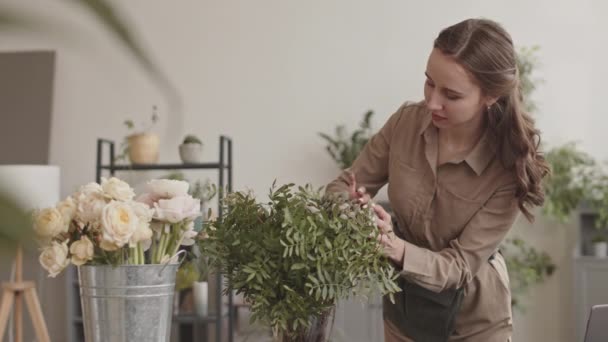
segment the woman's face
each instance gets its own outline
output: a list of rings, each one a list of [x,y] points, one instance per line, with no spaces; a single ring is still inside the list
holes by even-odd
[[[427,78],[424,87],[425,102],[427,107],[432,113],[434,125],[439,128],[449,128],[463,126],[477,126],[483,118],[484,109],[495,101],[483,95],[480,87],[473,81],[473,77],[458,63],[451,57],[444,54],[438,49],[433,49],[429,57],[425,74]]]

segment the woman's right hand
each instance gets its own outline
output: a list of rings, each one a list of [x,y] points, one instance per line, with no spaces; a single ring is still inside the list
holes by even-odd
[[[366,191],[364,186],[358,187],[355,175],[351,170],[348,171],[348,177],[349,195],[350,199],[358,200],[361,205],[368,204],[371,198],[369,194]]]

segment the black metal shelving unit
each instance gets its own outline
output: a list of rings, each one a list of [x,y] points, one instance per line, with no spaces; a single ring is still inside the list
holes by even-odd
[[[115,157],[115,142],[105,139],[97,139],[96,171],[95,178],[99,184],[103,171],[108,172],[111,177],[118,171],[151,170],[216,170],[218,174],[218,216],[222,217],[223,211],[221,200],[226,192],[232,192],[232,174],[233,168],[232,139],[222,135],[219,139],[219,162],[188,164],[175,163],[167,164],[141,164],[127,165],[114,163]],[[194,341],[206,341],[207,324],[216,324],[216,342],[223,341],[222,324],[224,319],[228,319],[228,341],[233,342],[234,336],[233,328],[234,318],[234,312],[232,291],[228,291],[228,306],[225,313],[223,309],[224,304],[222,300],[222,276],[218,275],[216,279],[216,303],[215,313],[205,317],[199,317],[194,314],[178,314],[173,317],[173,324],[190,324],[193,328]],[[69,267],[67,274],[68,298],[68,329],[70,342],[84,342],[83,325],[80,309],[80,301],[77,274],[75,267]],[[205,339],[201,339],[200,329],[205,331]],[[104,152],[108,153],[109,161],[104,161]]]

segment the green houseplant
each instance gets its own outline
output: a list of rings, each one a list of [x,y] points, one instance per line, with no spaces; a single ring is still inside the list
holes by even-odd
[[[159,118],[157,111],[157,107],[153,105],[150,122],[141,125],[140,129],[136,128],[134,121],[130,119],[123,121],[129,133],[123,140],[120,146],[121,153],[115,157],[115,162],[128,159],[132,164],[152,164],[158,162],[159,154],[160,139],[158,135],[152,131],[153,126],[158,122]]]
[[[359,128],[355,130],[351,133],[347,134],[345,125],[340,125],[335,128],[335,136],[331,136],[325,133],[319,133],[319,136],[325,140],[327,144],[326,149],[332,158],[339,166],[342,169],[350,167],[373,133],[371,125],[371,119],[374,113],[371,109],[365,113],[359,125]]]
[[[228,194],[223,202],[226,210],[223,216],[206,224],[205,231],[209,236],[199,242],[204,254],[209,256],[211,268],[225,275],[229,288],[243,294],[245,300],[251,304],[252,320],[265,323],[272,327],[276,338],[282,341],[326,341],[324,333],[337,300],[349,297],[352,293],[364,296],[374,290],[384,294],[400,291],[394,281],[398,275],[388,260],[383,256],[376,239],[378,233],[371,208],[361,206],[342,197],[331,195],[324,196],[321,189],[315,190],[310,186],[295,188],[292,183],[271,188],[268,202],[262,203],[257,201],[253,194],[240,192]]]

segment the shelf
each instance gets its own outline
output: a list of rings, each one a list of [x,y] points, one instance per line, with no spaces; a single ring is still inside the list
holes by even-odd
[[[99,169],[108,170],[120,171],[125,170],[161,170],[184,169],[218,169],[222,167],[226,169],[231,167],[228,165],[222,165],[219,163],[201,163],[193,164],[175,163],[170,164],[139,164],[127,165],[123,164],[109,165],[101,165]]]

